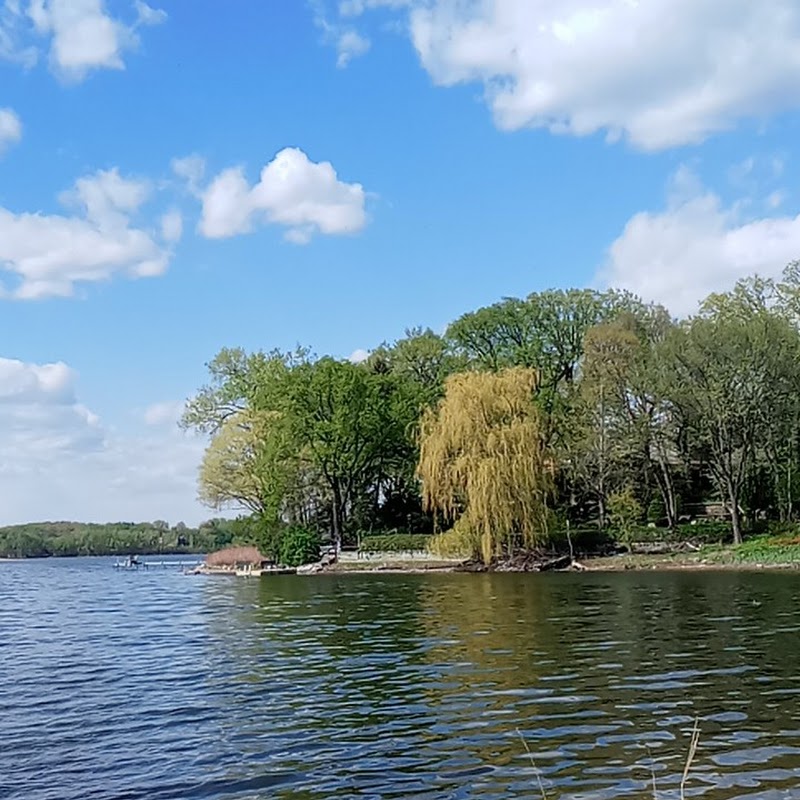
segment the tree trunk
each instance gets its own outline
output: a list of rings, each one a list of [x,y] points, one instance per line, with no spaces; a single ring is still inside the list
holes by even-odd
[[[332,519],[333,535],[333,540],[335,552],[337,560],[341,552],[341,491],[337,482],[333,487]]]
[[[668,462],[667,457],[662,448],[662,443],[658,440],[655,445],[657,467],[656,472],[656,483],[660,492],[664,505],[669,529],[672,530],[677,526],[678,520],[678,510],[674,479],[672,471]]]
[[[742,536],[741,519],[738,501],[738,493],[734,490],[733,486],[729,484],[729,503],[733,533],[734,544],[737,545],[741,544],[743,540]]]

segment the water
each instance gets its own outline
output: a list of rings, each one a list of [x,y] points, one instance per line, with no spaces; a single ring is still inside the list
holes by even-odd
[[[540,798],[539,778],[548,798],[651,798],[654,775],[661,797],[675,799],[694,721],[699,717],[702,737],[685,793],[715,800],[800,798],[800,576],[776,574],[465,575],[221,578],[182,575],[178,570],[115,572],[112,559],[72,559],[0,564],[0,797],[24,800],[177,800],[181,798]]]

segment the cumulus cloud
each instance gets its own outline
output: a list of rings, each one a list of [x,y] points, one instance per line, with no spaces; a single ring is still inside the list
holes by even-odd
[[[18,116],[12,109],[6,108],[0,108],[0,154],[1,156],[6,148],[20,141],[22,134],[22,127],[21,122]]]
[[[560,0],[342,0],[340,14],[354,16],[372,8],[409,6],[408,30],[424,67],[441,87],[474,82],[482,84],[498,127],[508,130],[529,127],[576,135],[604,132],[609,138],[625,137],[636,147],[651,151],[701,141],[713,133],[733,127],[740,119],[757,118],[800,106],[800,4],[793,0],[758,3],[744,0]]]
[[[26,458],[37,459],[42,456],[56,457],[76,450],[89,451],[102,446],[103,434],[97,417],[77,402],[75,394],[75,372],[63,363],[37,365],[0,357],[0,462],[12,464]]]
[[[80,178],[71,190],[62,194],[61,201],[75,210],[73,215],[18,213],[0,207],[0,298],[35,299],[51,296],[71,296],[77,284],[107,280],[119,274],[135,277],[148,277],[162,274],[168,266],[171,251],[153,233],[132,224],[132,215],[137,212],[148,197],[149,187],[146,182],[123,178],[115,168]]]
[[[672,180],[665,210],[655,212],[640,212],[633,216],[609,249],[607,262],[597,277],[600,283],[630,290],[649,300],[661,302],[675,314],[684,315],[695,312],[700,301],[710,293],[729,289],[738,279],[756,273],[766,277],[778,276],[787,263],[800,256],[800,216],[770,216],[748,219],[742,212],[750,203],[739,203],[726,208],[719,196],[702,186],[695,176],[685,168],[681,168]]]
[[[226,169],[215,177],[202,193],[202,215],[199,228],[201,233],[208,238],[223,238],[249,232],[260,221],[285,226],[287,240],[301,244],[309,241],[315,233],[331,235],[351,234],[360,231],[366,225],[365,192],[361,185],[341,182],[330,162],[313,163],[301,149],[287,147],[262,169],[259,181],[251,187],[241,167]]]
[[[196,476],[204,445],[202,439],[181,433],[173,424],[153,428],[143,436],[124,436],[105,426],[100,418],[77,401],[77,375],[66,363],[36,364],[0,357],[0,493],[3,497],[0,525],[47,519],[70,519],[90,521],[168,519],[195,522],[209,515],[196,501]]]
[[[161,24],[168,18],[165,12],[150,6],[141,0],[135,0],[131,7],[135,18],[129,23],[108,13],[104,0],[30,0],[24,5],[18,0],[7,0],[0,14],[0,58],[17,62],[29,67],[36,63],[39,53],[38,48],[42,38],[47,41],[51,69],[65,80],[80,81],[94,69],[124,69],[124,52],[136,49],[139,43],[138,29],[144,26]]]
[[[360,348],[353,351],[348,358],[349,361],[354,364],[362,363],[368,359],[370,355],[369,351],[361,348]]]

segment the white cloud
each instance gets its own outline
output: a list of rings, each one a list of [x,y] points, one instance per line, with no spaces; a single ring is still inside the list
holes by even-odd
[[[165,401],[152,404],[146,408],[143,414],[143,420],[148,426],[177,425],[185,407],[185,403],[180,401],[174,402]]]
[[[367,360],[370,355],[369,351],[361,348],[360,348],[353,351],[348,358],[349,362],[356,364],[361,363]]]
[[[22,134],[22,127],[21,122],[18,116],[12,109],[6,108],[0,108],[0,154],[1,156],[6,148],[20,141]]]
[[[22,403],[69,404],[74,402],[74,390],[75,374],[67,365],[61,362],[41,365],[27,364],[17,360],[0,357],[0,403]]]
[[[25,464],[26,459],[36,460],[43,455],[54,457],[75,450],[90,450],[102,445],[103,437],[98,418],[78,403],[75,396],[75,373],[64,363],[37,365],[0,357],[0,462]]]
[[[160,9],[154,9],[146,3],[141,0],[136,0],[134,6],[137,13],[137,20],[140,25],[152,26],[162,24],[167,20],[168,16],[166,12]]]
[[[161,235],[164,241],[171,243],[176,243],[181,239],[183,231],[183,218],[181,212],[176,209],[172,209],[164,214],[161,219]]]
[[[24,13],[18,0],[6,0],[5,11],[0,16],[0,56],[31,66],[38,60],[38,51],[35,42],[44,36],[49,42],[49,59],[52,70],[66,80],[80,82],[92,69],[124,69],[123,54],[127,51],[137,49],[139,42],[137,29],[145,25],[155,25],[164,22],[167,16],[165,12],[151,7],[140,0],[136,0],[132,7],[136,14],[135,20],[129,24],[109,14],[103,0],[29,0]]]
[[[135,277],[148,277],[162,274],[168,266],[170,252],[151,232],[131,224],[131,217],[147,199],[149,188],[146,182],[126,179],[114,169],[100,172],[79,179],[72,190],[61,195],[62,202],[75,207],[77,213],[71,216],[34,213],[15,213],[0,206],[0,296],[24,299],[72,295],[76,284],[107,280],[119,274]],[[6,272],[6,282],[1,281]]]
[[[314,23],[322,32],[325,43],[333,45],[337,52],[337,67],[343,69],[355,58],[362,56],[370,49],[371,41],[350,26],[331,21],[326,13],[324,0],[309,0],[311,6],[314,13]],[[343,12],[340,7],[340,15],[347,16],[347,9]]]
[[[206,166],[205,159],[196,154],[193,154],[182,158],[176,158],[171,161],[171,168],[174,174],[185,182],[187,188],[191,194],[198,195],[200,191],[200,184],[205,174]]]
[[[412,5],[413,0],[341,0],[339,4],[339,13],[343,16],[356,16],[362,14],[365,10],[384,7],[387,8],[398,9]]]
[[[610,247],[607,262],[598,277],[600,283],[630,290],[649,300],[661,302],[675,314],[684,315],[696,312],[699,302],[712,292],[729,289],[740,278],[756,273],[765,277],[778,276],[787,263],[800,255],[800,216],[773,216],[751,219],[742,218],[742,209],[750,204],[737,204],[726,208],[718,196],[702,186],[688,170],[681,168],[673,180],[666,208],[660,212],[639,212],[629,220],[622,233]]]
[[[0,494],[3,498],[0,525],[47,519],[67,519],[90,521],[165,519],[193,523],[210,515],[196,500],[196,477],[204,445],[203,439],[183,434],[173,425],[137,437],[120,435],[104,425],[100,418],[78,402],[76,395],[77,375],[63,363],[37,365],[0,357]]]
[[[353,16],[370,8],[410,6],[409,32],[424,67],[441,87],[476,82],[482,84],[498,127],[508,130],[529,127],[576,135],[604,132],[611,140],[623,136],[638,148],[654,150],[701,141],[713,133],[733,127],[741,118],[762,118],[800,105],[800,5],[796,0],[773,0],[767,4],[741,0],[520,0],[346,0],[339,5],[341,14]]]
[[[347,66],[351,60],[365,54],[370,48],[371,44],[369,40],[354,30],[345,30],[338,35],[336,42],[337,54],[337,67],[342,68]]]
[[[33,67],[38,59],[38,52],[36,47],[24,43],[32,33],[30,20],[24,11],[20,0],[6,0],[0,7],[0,61],[7,61],[18,64],[26,69]]]
[[[312,163],[303,151],[295,148],[286,148],[262,169],[259,181],[251,188],[241,167],[227,169],[216,176],[202,194],[203,205],[200,232],[208,238],[224,238],[251,231],[256,223],[261,220],[287,227],[286,238],[294,243],[307,243],[315,233],[331,235],[351,234],[360,231],[366,225],[365,192],[361,185],[341,182],[330,162]]]

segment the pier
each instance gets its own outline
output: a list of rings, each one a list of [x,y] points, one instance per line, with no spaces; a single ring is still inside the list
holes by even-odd
[[[183,560],[165,560],[155,561],[151,560],[125,559],[126,560],[116,561],[113,565],[115,569],[134,570],[143,569],[160,568],[164,569],[169,568],[175,568],[192,569],[200,567],[203,563],[202,559],[189,561]]]

